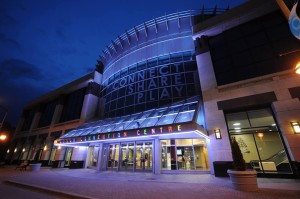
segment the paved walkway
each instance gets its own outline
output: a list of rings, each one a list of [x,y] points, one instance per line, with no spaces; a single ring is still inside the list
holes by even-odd
[[[146,199],[150,198],[157,199],[186,199],[200,198],[211,199],[217,198],[228,199],[242,199],[253,198],[257,199],[262,198],[271,199],[300,198],[300,179],[280,179],[258,178],[259,191],[255,192],[245,192],[237,191],[233,189],[229,178],[218,178],[208,174],[177,174],[179,175],[163,174],[157,175],[149,173],[106,172],[100,172],[88,169],[57,169],[43,168],[37,172],[15,170],[12,167],[0,168],[1,180],[11,185],[16,185],[28,188],[53,192],[57,194],[58,198],[89,198],[122,199],[130,198],[131,199]]]

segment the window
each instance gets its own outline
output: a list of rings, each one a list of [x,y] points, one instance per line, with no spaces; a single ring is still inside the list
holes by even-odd
[[[85,94],[86,88],[82,88],[82,89],[76,91],[68,95],[64,104],[62,113],[61,117],[60,122],[64,122],[76,119],[79,119],[80,117],[82,107]]]
[[[208,159],[208,155],[206,145],[206,139],[173,139],[169,140],[160,140],[161,146],[161,170],[179,170],[183,171],[196,170],[209,170],[210,168]]]
[[[33,119],[35,112],[35,110],[30,110],[28,111],[23,111],[25,112],[24,116],[25,120],[23,125],[22,127],[22,131],[26,131],[30,129]]]
[[[179,53],[164,55],[152,58],[127,67],[127,66],[118,71],[108,80],[109,84],[102,91],[103,96],[105,99],[105,116],[110,116],[124,113],[125,114],[134,113],[161,106],[167,105],[171,103],[185,99],[188,97],[198,95],[200,87],[198,86],[199,82],[196,63],[188,58],[186,62],[182,60],[183,54],[186,58],[192,56],[194,52],[181,52]],[[117,110],[117,108],[119,113],[109,114],[109,112]],[[170,60],[177,61],[181,61],[176,63],[170,64]],[[113,105],[115,100],[118,101],[117,106]],[[135,109],[129,109],[128,106],[133,106]],[[120,99],[125,101],[121,103]]]
[[[285,149],[284,144],[281,139],[279,129],[278,129],[270,108],[266,108],[262,109],[258,109],[240,112],[228,113],[225,114],[227,122],[230,138],[235,137],[243,154],[243,156],[247,164],[247,167],[255,169],[259,173],[292,173],[291,167],[288,159],[288,155]]]
[[[49,126],[51,123],[54,112],[57,104],[58,104],[58,100],[57,100],[50,102],[45,105],[44,106],[41,117],[39,121],[38,127],[40,127]]]

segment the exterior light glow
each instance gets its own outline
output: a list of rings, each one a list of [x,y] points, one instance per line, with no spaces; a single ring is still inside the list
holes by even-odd
[[[0,140],[6,140],[7,136],[5,135],[0,135]]]
[[[300,126],[299,122],[291,122],[291,125],[294,131],[294,133],[299,134],[300,134]]]
[[[256,135],[260,138],[261,138],[265,135],[263,133],[259,133]]]
[[[235,123],[232,125],[237,126],[241,125],[239,124],[241,123]]]
[[[11,151],[8,149],[7,152],[8,153]]]
[[[61,146],[58,146],[58,149],[61,149]]]
[[[214,130],[216,139],[222,139],[222,137],[220,129],[216,129]]]
[[[17,148],[16,149],[15,147],[14,152],[17,152]]]
[[[24,149],[23,147],[22,152],[25,152],[25,148]]]
[[[295,70],[296,73],[300,75],[300,63],[299,61],[296,65]]]
[[[47,150],[47,145],[45,145],[43,150]]]

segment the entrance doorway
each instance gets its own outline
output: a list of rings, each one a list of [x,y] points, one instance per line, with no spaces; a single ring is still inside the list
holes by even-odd
[[[139,171],[152,171],[152,162],[153,164],[152,149],[153,149],[152,142],[137,142],[136,147],[136,170]]]
[[[121,149],[120,160],[121,158],[120,166],[120,170],[131,171],[133,171],[134,165],[134,143],[121,143]]]
[[[65,158],[65,162],[64,166],[66,167],[70,167],[72,154],[73,149],[74,148],[70,147],[66,149]]]
[[[97,159],[98,161],[99,150],[99,146],[91,146],[89,147],[88,158],[88,167],[91,168],[96,168],[98,163]]]
[[[102,161],[105,165],[106,162],[106,168],[102,167],[102,168],[107,170],[128,171],[133,171],[131,172],[140,171],[144,171],[153,172],[153,141],[138,141],[136,142],[127,142],[108,144],[104,145],[104,152],[102,155]]]
[[[109,144],[109,151],[108,151],[109,153],[108,158],[109,158],[107,162],[108,162],[107,167],[107,169],[112,170],[116,170],[118,169],[119,157],[119,144]]]

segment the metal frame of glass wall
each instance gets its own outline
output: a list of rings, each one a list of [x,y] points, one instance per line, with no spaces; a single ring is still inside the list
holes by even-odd
[[[153,151],[154,143],[153,139],[148,141],[130,141],[126,142],[106,143],[103,144],[103,151],[101,156],[102,162],[101,166],[101,170],[125,171],[134,172],[153,172],[153,165],[154,155]]]
[[[197,171],[195,170],[202,171],[209,171],[210,169],[208,158],[208,152],[206,147],[206,143],[205,139],[197,138],[192,139],[166,139],[160,140],[161,150],[161,171],[169,171],[167,170],[175,171]]]
[[[230,139],[235,136],[248,167],[256,170],[260,174],[293,174],[292,168],[290,163],[291,161],[280,131],[277,127],[277,123],[271,108],[266,108],[254,109],[225,113],[225,116]]]

